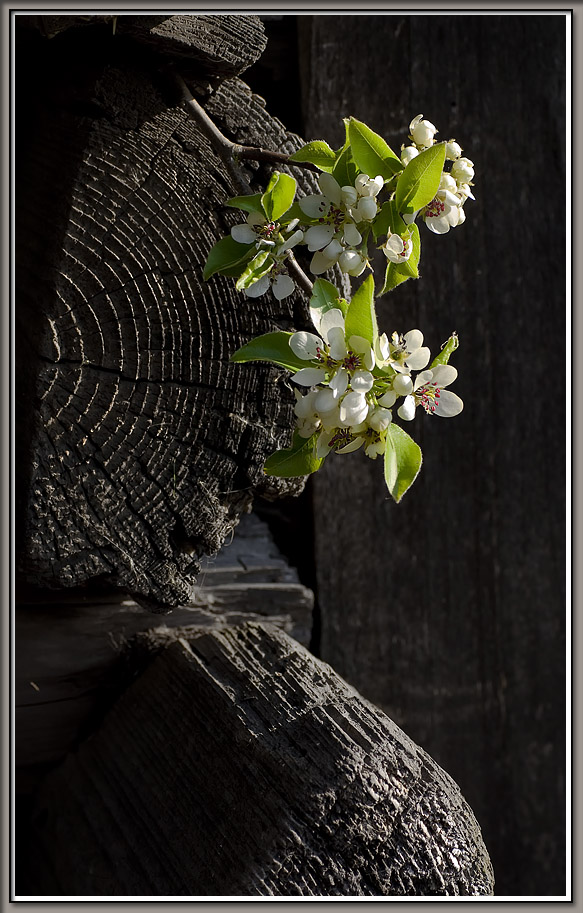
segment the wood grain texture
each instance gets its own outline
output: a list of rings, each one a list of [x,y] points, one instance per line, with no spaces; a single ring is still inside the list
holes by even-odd
[[[207,629],[228,627],[245,621],[266,621],[280,628],[305,646],[309,646],[312,624],[313,592],[301,584],[295,571],[277,549],[266,525],[254,514],[243,516],[232,538],[215,557],[201,560],[201,572],[188,604],[175,607],[153,626],[152,614],[131,600],[107,591],[99,594],[90,588],[59,591],[49,600],[47,591],[31,591],[21,599],[15,613],[15,667],[14,690],[15,750],[15,789],[20,794],[31,793],[50,767],[61,761],[95,725],[145,661],[178,637],[190,638]]]
[[[194,69],[209,76],[226,78],[238,75],[260,57],[266,46],[266,36],[259,17],[251,15],[154,15],[134,16],[130,14],[110,15],[93,15],[83,16],[29,16],[23,15],[18,17],[18,28],[35,28],[46,38],[51,39],[71,29],[91,28],[107,26],[108,33],[118,39],[128,37],[152,49],[157,56],[181,61],[191,73]]]
[[[455,783],[382,712],[365,701],[329,668],[280,631],[262,625],[247,624],[169,646],[136,681],[109,714],[100,730],[45,780],[35,807],[34,894],[97,896],[339,896],[476,896],[492,894],[492,869],[474,817]]]
[[[261,471],[265,457],[291,440],[293,398],[281,371],[264,365],[230,365],[229,356],[249,338],[271,330],[302,325],[306,311],[297,294],[280,303],[267,296],[250,305],[229,278],[201,279],[208,250],[240,217],[223,205],[233,192],[219,160],[138,43],[93,37],[93,30],[84,29],[55,55],[44,47],[26,45],[18,58],[26,63],[45,73],[46,92],[37,108],[33,94],[29,122],[22,130],[18,193],[19,387],[19,570],[27,582],[59,587],[75,585],[104,576],[152,610],[188,602],[201,555],[215,553],[257,493],[270,497],[301,491],[302,480],[269,480]],[[241,81],[226,80],[205,100],[210,113],[232,139],[292,152],[299,144]],[[31,74],[23,73],[22,96],[34,85]],[[249,170],[250,180],[264,181],[266,172]],[[299,184],[311,189],[314,179],[300,174]]]
[[[413,116],[421,113],[439,127],[438,139],[457,138],[476,167],[475,203],[466,203],[467,223],[439,238],[422,228],[421,280],[404,284],[379,301],[379,323],[388,332],[420,327],[434,353],[454,329],[462,342],[452,361],[460,372],[454,388],[465,402],[464,412],[449,423],[421,415],[406,429],[422,446],[425,462],[419,479],[398,507],[386,497],[381,466],[359,455],[329,459],[313,482],[322,657],[373,702],[382,707],[456,778],[477,814],[496,871],[498,892],[507,895],[562,895],[565,891],[565,498],[564,401],[549,380],[543,350],[555,352],[558,388],[564,386],[565,298],[563,193],[565,189],[565,19],[545,16],[388,16],[299,17],[303,32],[305,135],[341,142],[341,116],[354,115],[399,148]],[[553,226],[553,257],[538,226]],[[351,51],[366,46],[366,68]]]

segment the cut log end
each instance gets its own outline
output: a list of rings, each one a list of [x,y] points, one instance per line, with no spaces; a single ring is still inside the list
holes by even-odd
[[[109,714],[100,730],[43,783],[36,810],[35,869],[39,878],[37,893],[89,895],[208,896],[491,896],[494,876],[477,822],[452,779],[379,710],[365,701],[327,666],[282,632],[253,622],[169,645],[136,681]]]

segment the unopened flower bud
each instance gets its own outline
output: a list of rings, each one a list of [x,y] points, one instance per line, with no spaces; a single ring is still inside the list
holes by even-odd
[[[461,157],[452,164],[451,173],[454,178],[459,182],[468,182],[472,180],[474,176],[474,166],[472,161],[465,157]]]
[[[353,276],[358,276],[363,272],[366,267],[366,262],[358,252],[353,250],[345,250],[340,256],[338,260],[338,264],[343,271]]]
[[[438,190],[446,190],[456,194],[458,187],[456,180],[451,174],[443,171]]]
[[[411,377],[407,374],[397,374],[393,381],[393,390],[400,396],[404,396],[409,394],[413,389],[413,383]]]
[[[446,142],[446,147],[445,156],[446,160],[454,161],[460,157],[462,152],[462,148],[454,139],[450,139],[450,140]]]
[[[438,132],[436,127],[428,120],[424,120],[422,115],[417,115],[412,121],[410,125],[410,133],[414,143],[418,146],[430,147],[434,142],[434,135]]]
[[[419,150],[413,145],[407,146],[402,145],[401,150],[401,160],[404,166],[405,166],[414,158],[419,154]]]

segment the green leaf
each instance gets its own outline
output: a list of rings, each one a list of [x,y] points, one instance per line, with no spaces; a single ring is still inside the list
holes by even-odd
[[[313,435],[307,439],[300,436],[295,430],[291,448],[277,451],[268,458],[264,465],[264,474],[286,478],[307,475],[319,470],[324,458],[317,458],[315,451],[317,435]]]
[[[235,241],[231,236],[227,236],[216,243],[209,253],[203,272],[203,277],[206,281],[217,272],[226,275],[232,275],[232,270],[246,262],[255,250],[255,244],[246,245]]]
[[[379,296],[383,295],[411,277],[415,279],[419,278],[418,265],[420,257],[420,239],[419,230],[416,224],[412,223],[408,227],[413,247],[412,251],[409,258],[401,264],[396,264],[389,261],[387,265],[384,284]]]
[[[401,427],[391,422],[387,430],[384,470],[386,486],[397,504],[415,480],[420,470],[422,462],[422,456],[421,449]]]
[[[411,160],[404,170],[397,183],[395,199],[396,207],[399,213],[412,213],[426,205],[434,198],[440,183],[445,157],[445,143],[439,143],[430,147]]]
[[[231,198],[227,200],[225,205],[243,210],[250,213],[255,212],[263,214],[263,208],[261,202],[262,196],[261,192],[256,194],[244,195]]]
[[[230,357],[230,361],[236,363],[244,363],[258,361],[265,361],[295,372],[307,366],[307,362],[296,356],[290,347],[289,342],[292,334],[285,331],[275,331],[252,339],[238,350]]]
[[[262,205],[269,220],[277,221],[289,209],[294,200],[297,185],[295,179],[291,176],[287,174],[275,171],[272,175],[266,190],[261,199]]]
[[[352,156],[350,145],[347,139],[345,145],[336,154],[336,160],[331,173],[341,187],[348,185],[353,186],[357,173],[357,168]]]
[[[389,231],[402,235],[407,228],[406,224],[398,213],[394,201],[390,200],[383,203],[377,215],[371,225],[375,242],[380,237],[389,233]]]
[[[240,291],[252,285],[271,270],[275,262],[271,256],[269,250],[263,250],[258,253],[249,263],[244,271],[236,283],[236,289]]]
[[[393,175],[403,170],[403,164],[383,138],[371,130],[368,126],[354,118],[350,118],[348,124],[349,139],[352,150],[352,155],[361,172],[368,174],[372,178],[380,175],[388,181]]]
[[[317,140],[308,143],[290,156],[290,161],[301,162],[309,162],[315,165],[322,171],[331,172],[334,166],[336,157],[334,152],[328,144],[324,141]]]
[[[348,306],[345,322],[345,335],[347,340],[353,335],[357,335],[366,339],[373,347],[378,334],[378,328],[374,300],[374,279],[370,273],[354,294]]]
[[[459,339],[455,331],[443,345],[439,354],[434,358],[429,367],[432,368],[439,364],[448,364],[450,356],[459,346]]]
[[[331,309],[336,308],[340,309],[345,316],[346,314],[348,305],[345,299],[340,298],[339,290],[330,282],[322,278],[318,278],[314,281],[312,296],[310,299],[310,310],[313,322],[317,325],[318,318]]]

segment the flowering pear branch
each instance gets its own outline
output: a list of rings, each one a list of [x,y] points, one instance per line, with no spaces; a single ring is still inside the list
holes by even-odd
[[[371,460],[383,455],[385,481],[392,498],[398,503],[420,472],[422,457],[420,448],[393,418],[393,409],[401,422],[413,422],[419,409],[429,416],[452,417],[463,411],[463,401],[448,388],[458,376],[448,360],[459,344],[454,332],[433,360],[420,329],[388,335],[378,331],[375,302],[375,283],[369,251],[371,240],[386,257],[386,271],[376,293],[383,296],[405,281],[418,278],[421,244],[417,218],[435,235],[444,234],[465,222],[464,205],[472,196],[474,167],[454,138],[439,144],[435,139],[437,128],[420,114],[411,121],[408,142],[397,156],[383,138],[355,118],[345,118],[346,142],[335,152],[324,140],[311,141],[285,160],[287,164],[310,163],[319,170],[319,191],[296,199],[297,182],[290,174],[274,171],[264,193],[246,193],[225,202],[244,213],[244,221],[232,227],[229,236],[218,241],[209,253],[203,276],[208,280],[216,273],[236,278],[235,287],[252,300],[270,291],[279,301],[294,292],[295,282],[309,295],[310,315],[315,332],[271,332],[251,340],[231,356],[232,362],[268,361],[290,371],[295,393],[295,427],[291,447],[273,454],[265,461],[264,472],[279,476],[301,476],[318,470],[329,453],[347,454],[361,448]],[[186,102],[219,153],[236,169],[241,148],[224,137],[193,98]],[[349,278],[371,271],[347,302],[323,275],[335,265]],[[317,277],[313,284],[297,266],[292,248],[305,244],[311,254],[310,271]],[[249,157],[258,157],[249,146]]]
[[[243,158],[259,161],[288,162],[289,158],[286,154],[243,145],[232,142],[220,130],[192,94],[181,76],[176,71],[170,70],[179,89],[188,112],[196,121],[201,130],[222,159],[236,189],[242,194],[251,195],[252,190],[242,170],[238,164],[238,160]],[[312,283],[300,267],[290,248],[287,255],[288,269],[301,289],[310,295],[313,287]],[[318,170],[316,166],[309,163],[303,163],[304,167]]]

